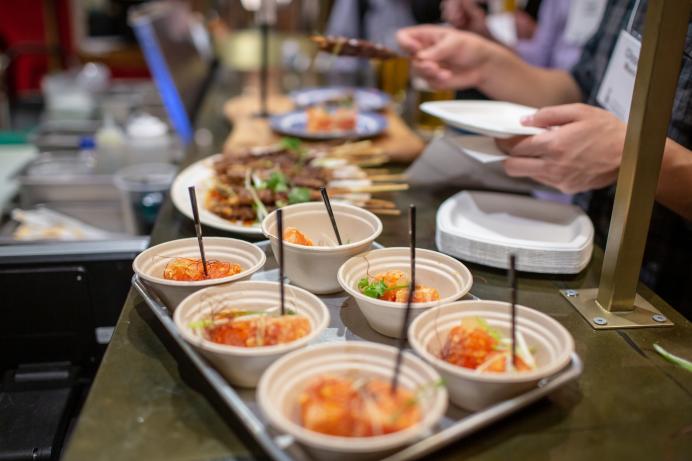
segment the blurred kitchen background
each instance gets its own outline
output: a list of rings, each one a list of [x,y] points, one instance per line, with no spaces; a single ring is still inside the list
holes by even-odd
[[[0,304],[0,460],[58,459],[110,338],[130,286],[132,259],[148,245],[149,235],[173,179],[188,149],[215,154],[231,126],[222,109],[229,94],[256,94],[262,44],[259,24],[268,24],[268,66],[272,89],[283,91],[316,84],[328,61],[316,62],[307,34],[325,30],[332,2],[327,0],[202,0],[149,2],[130,0],[4,0],[0,2],[0,290],[4,298]]]

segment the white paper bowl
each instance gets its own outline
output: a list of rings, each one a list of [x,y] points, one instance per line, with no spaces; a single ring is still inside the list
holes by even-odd
[[[452,327],[459,325],[461,319],[469,317],[479,317],[484,319],[493,327],[510,336],[511,327],[510,305],[504,302],[475,300],[455,302],[437,307],[426,312],[413,321],[409,328],[408,341],[417,354],[430,363],[440,372],[447,385],[451,401],[460,407],[475,411],[482,409],[492,404],[515,396],[536,386],[541,379],[553,375],[567,366],[574,350],[574,342],[572,336],[562,325],[552,318],[536,310],[517,305],[517,328],[524,336],[529,346],[536,348],[535,355],[538,367],[533,371],[512,373],[478,373],[473,370],[451,364],[439,358],[439,353]]]
[[[211,309],[223,306],[256,311],[277,312],[280,305],[279,286],[278,282],[257,281],[244,281],[230,285],[207,288],[194,293],[182,301],[174,313],[174,321],[183,338],[188,342],[202,355],[233,385],[244,387],[252,387],[256,386],[264,370],[280,357],[306,345],[324,331],[330,319],[327,307],[319,298],[303,289],[286,284],[286,307],[309,318],[311,329],[309,334],[293,342],[271,346],[248,348],[218,344],[203,338],[191,328],[190,324],[207,318]]]
[[[192,293],[207,287],[225,284],[246,279],[264,266],[266,259],[264,251],[256,245],[248,242],[236,239],[219,237],[204,237],[204,243],[205,253],[207,260],[218,260],[240,264],[244,271],[235,275],[227,277],[197,281],[177,281],[164,279],[163,275],[166,265],[175,258],[200,258],[198,242],[196,238],[179,239],[160,244],[150,248],[139,254],[133,262],[133,269],[147,287],[151,288],[171,310],[175,310],[177,305],[186,297]]]
[[[400,337],[404,318],[406,303],[386,301],[369,297],[361,293],[357,286],[359,280],[369,274],[374,275],[391,270],[401,270],[410,275],[410,248],[396,247],[373,250],[350,259],[339,269],[337,278],[342,288],[353,297],[372,328],[382,334],[391,337]],[[444,254],[429,250],[416,248],[416,283],[435,288],[440,292],[440,300],[423,303],[412,303],[411,321],[426,310],[434,306],[457,300],[467,294],[473,283],[472,274],[461,262]]]
[[[285,273],[292,283],[317,294],[335,293],[341,290],[336,275],[341,265],[351,257],[369,250],[374,241],[382,233],[382,224],[379,218],[371,212],[352,205],[334,202],[332,206],[341,237],[344,245],[338,246],[331,223],[324,204],[319,201],[288,206],[283,208],[284,229],[294,227],[310,238],[317,245],[310,247],[284,242]],[[272,212],[262,221],[262,232],[270,239],[273,252],[278,261],[278,243],[276,225],[276,212]]]
[[[296,419],[297,399],[301,392],[311,380],[323,374],[339,374],[355,371],[368,376],[391,380],[397,348],[374,343],[355,341],[342,342],[323,344],[298,351],[285,356],[268,368],[259,383],[256,396],[261,410],[272,426],[284,433],[289,434],[308,449],[316,459],[379,459],[388,453],[425,437],[446,411],[448,395],[444,387],[431,385],[439,382],[439,375],[434,369],[411,353],[406,353],[403,358],[399,383],[410,391],[430,384],[431,393],[421,393],[420,402],[423,418],[418,424],[398,432],[381,436],[355,438],[325,435],[303,428]]]

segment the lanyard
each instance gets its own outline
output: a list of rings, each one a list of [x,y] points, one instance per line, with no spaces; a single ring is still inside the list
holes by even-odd
[[[641,0],[636,0],[634,6],[633,10],[631,11],[630,16],[627,23],[626,30],[629,34],[641,41],[641,33],[633,31],[634,22],[636,18],[640,8],[641,4]]]

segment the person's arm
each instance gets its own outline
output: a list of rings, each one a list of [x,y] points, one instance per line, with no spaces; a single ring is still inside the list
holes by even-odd
[[[479,83],[478,89],[492,99],[513,102],[540,108],[547,106],[581,102],[583,93],[570,73],[562,70],[539,68],[526,63],[517,55],[506,49],[502,49],[502,54],[498,51],[490,54],[489,60],[482,72]]]
[[[567,193],[576,193],[608,186],[616,183],[624,147],[627,126],[608,111],[582,104],[572,104],[541,109],[534,115],[523,120],[524,125],[551,128],[543,133],[534,136],[513,138],[508,140],[497,140],[498,145],[511,156],[504,163],[505,170],[510,177],[527,177]],[[688,220],[692,220],[692,152],[668,138],[665,145],[656,197],[657,201]]]
[[[656,195],[656,199],[660,203],[688,220],[692,221],[692,151],[669,139],[667,139],[664,152]]]
[[[563,71],[542,69],[527,64],[513,52],[500,45],[473,34],[439,26],[418,26],[400,30],[397,36],[400,46],[414,56],[412,62],[416,73],[426,79],[432,87],[454,89],[477,88],[493,99],[509,101],[539,107],[580,101],[582,96],[580,88],[570,74]]]

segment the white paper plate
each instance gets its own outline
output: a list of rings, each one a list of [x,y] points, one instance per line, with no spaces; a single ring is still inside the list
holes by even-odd
[[[540,128],[523,126],[520,121],[521,117],[535,113],[537,109],[512,103],[499,101],[463,100],[453,101],[432,101],[421,104],[419,109],[443,120],[446,124],[482,135],[497,138],[507,138],[519,135],[534,135],[545,131]]]
[[[207,191],[212,183],[214,175],[213,164],[222,154],[218,154],[192,164],[179,173],[172,185],[170,193],[174,206],[183,214],[189,218],[193,219],[188,190],[189,186],[194,185],[196,189],[200,219],[202,224],[218,229],[245,235],[263,235],[259,223],[249,226],[242,223],[227,220],[207,210],[203,205]]]
[[[485,136],[453,134],[450,129],[450,133],[447,133],[448,138],[458,147],[460,151],[472,158],[481,163],[490,163],[502,161],[508,158],[507,154],[501,151],[493,138]]]
[[[437,217],[436,243],[439,250],[462,259],[494,267],[507,268],[509,253],[517,254],[518,270],[543,273],[579,273],[588,263],[592,255],[594,230],[590,219],[578,207],[539,200],[519,195],[485,192],[470,192],[464,191],[445,201],[438,210]]]
[[[336,86],[332,87],[324,87],[306,88],[294,91],[289,95],[297,107],[306,107],[317,104],[323,103],[329,100],[344,97],[349,95],[353,95],[357,109],[366,112],[373,111],[378,111],[383,109],[389,105],[391,101],[389,95],[377,89],[371,88],[357,88],[349,87]]]

